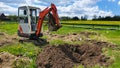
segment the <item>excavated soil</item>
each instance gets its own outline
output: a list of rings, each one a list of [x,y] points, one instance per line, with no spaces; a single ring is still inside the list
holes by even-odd
[[[26,66],[29,62],[30,64],[30,59],[26,57],[21,57],[13,55],[7,52],[1,52],[0,55],[0,68],[19,68],[19,65],[22,64],[22,65],[26,64]]]
[[[64,35],[57,34],[53,34],[49,32],[46,31],[42,34],[45,36],[47,36],[47,41],[51,42],[49,41],[53,40],[57,40],[56,39],[62,40],[66,42],[74,42],[79,41],[86,40],[90,39],[90,36],[94,35],[95,36],[99,36],[101,35],[95,32],[91,32],[85,31],[78,33],[71,33]]]
[[[93,40],[90,41],[85,41],[88,42],[80,45],[73,45],[67,44],[56,46],[50,46],[50,45],[43,48],[43,51],[39,54],[37,58],[36,63],[38,67],[39,68],[74,68],[72,67],[77,66],[81,64],[82,65],[86,68],[87,67],[89,68],[94,66],[97,65],[102,66],[106,66],[106,67],[112,63],[113,62],[108,61],[110,60],[110,57],[106,57],[106,56],[102,54],[102,48],[104,47],[108,47],[115,46],[106,42],[102,42]]]

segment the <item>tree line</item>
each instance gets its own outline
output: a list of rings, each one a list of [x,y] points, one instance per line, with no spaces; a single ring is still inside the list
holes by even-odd
[[[66,21],[69,20],[87,20],[87,16],[81,16],[81,18],[77,17],[79,16],[70,17],[66,16],[62,16],[61,18],[60,16],[60,20]]]
[[[120,21],[120,16],[114,15],[116,16],[110,17],[112,16],[104,16],[106,17],[98,16],[98,18],[95,14],[92,19],[94,21]],[[60,17],[60,19],[65,21],[70,20],[88,20],[88,16],[86,14],[85,16],[81,16],[81,18],[80,18],[76,16],[71,18],[71,17],[66,16]]]
[[[120,16],[114,15],[116,16],[111,17],[111,16],[102,17],[100,16],[98,17],[94,16],[92,20],[97,21],[120,21]]]
[[[116,15],[112,17],[110,16],[104,16],[106,17],[98,16],[94,15],[92,19],[94,21],[120,21],[120,16]],[[80,17],[76,16],[72,17],[66,16],[59,17],[61,18],[59,19],[63,21],[74,20],[84,20],[84,21],[88,20],[88,16],[86,15]],[[1,17],[0,15],[0,18],[4,18],[2,17],[7,18],[4,20],[14,21],[18,21],[18,16],[17,15],[13,15],[5,16],[4,13]],[[48,18],[46,16],[44,20],[48,20]],[[37,18],[38,18],[38,17],[37,16]]]
[[[120,21],[120,16],[112,16],[114,17],[109,16],[103,17],[101,16],[97,17],[95,16],[91,19],[94,21]],[[70,17],[66,16],[60,17],[60,20],[66,21],[71,20],[76,20],[74,21],[79,20],[83,20],[84,21],[88,20],[88,16],[87,15],[85,16],[81,16],[81,18],[77,17],[78,16]],[[11,20],[9,21],[18,21],[18,17],[15,15],[10,15],[7,17]],[[46,17],[45,20],[47,20]]]

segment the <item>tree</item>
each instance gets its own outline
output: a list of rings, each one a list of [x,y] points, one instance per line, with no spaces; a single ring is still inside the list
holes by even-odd
[[[70,20],[71,20],[71,18],[66,16],[61,17],[60,19],[65,21]]]
[[[111,21],[112,19],[112,17],[111,16],[107,16],[103,19],[106,21]]]
[[[84,18],[85,17],[81,16],[81,20],[84,20]]]
[[[99,15],[98,20],[101,20],[103,18],[100,16]]]
[[[94,15],[92,20],[97,20],[97,16],[95,15]]]
[[[80,19],[76,16],[71,19],[73,20],[78,20]]]
[[[82,16],[81,15],[81,20],[87,20],[88,16],[86,15]]]
[[[86,15],[85,14],[84,19],[87,20],[88,16]]]
[[[18,21],[18,17],[15,15],[9,15],[8,18],[12,21]]]
[[[95,17],[91,20],[95,20],[108,21],[120,21],[120,16],[112,16],[114,17],[108,16],[104,17],[98,16],[100,17],[96,18]]]
[[[120,16],[114,16],[113,19],[115,21],[120,21]]]

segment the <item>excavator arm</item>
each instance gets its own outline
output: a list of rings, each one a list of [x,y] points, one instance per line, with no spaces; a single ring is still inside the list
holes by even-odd
[[[46,8],[42,11],[39,13],[39,17],[37,27],[36,36],[40,36],[39,35],[41,31],[42,25],[44,19],[47,14],[51,14],[53,16],[51,17],[52,16],[48,16],[51,18],[54,17],[53,18],[55,22],[56,23],[48,22],[48,25],[50,23],[54,24],[57,28],[58,30],[61,26],[61,25],[59,21],[59,16],[58,15],[56,6],[53,4],[51,4],[51,6]]]

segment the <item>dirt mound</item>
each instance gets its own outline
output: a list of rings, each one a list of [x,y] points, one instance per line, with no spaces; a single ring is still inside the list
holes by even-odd
[[[57,39],[67,42],[76,42],[83,41],[87,39],[89,40],[90,38],[90,36],[99,36],[101,35],[95,32],[91,32],[85,31],[78,33],[71,33],[64,35],[57,34],[53,34],[49,32],[48,33],[47,31],[42,34],[46,36],[47,36],[47,40],[50,42],[52,40],[56,40]]]
[[[11,67],[13,62],[14,62],[14,61],[16,57],[15,56],[10,54],[11,53],[4,52],[2,53],[0,53],[0,57],[1,61],[0,64],[0,68],[4,68]]]
[[[111,63],[107,61],[111,58],[104,56],[106,55],[102,55],[102,46],[93,45],[91,44],[87,44],[75,45],[63,44],[65,45],[53,46],[46,46],[43,51],[39,54],[36,61],[38,68],[73,68],[73,67],[81,64],[86,67],[89,66],[90,66],[90,67],[95,65],[97,64],[101,66],[107,66]]]
[[[56,40],[57,39],[62,40],[67,42],[71,42],[80,41],[82,40],[81,35],[76,33],[72,33],[74,34],[61,35],[57,34],[52,34],[47,38],[48,42],[50,40],[51,41],[52,40]]]
[[[1,52],[0,55],[0,68],[19,68],[19,64],[20,66],[21,64],[25,66],[26,63],[26,66],[28,62],[29,64],[30,59],[25,57],[18,57],[11,54],[7,52]]]

